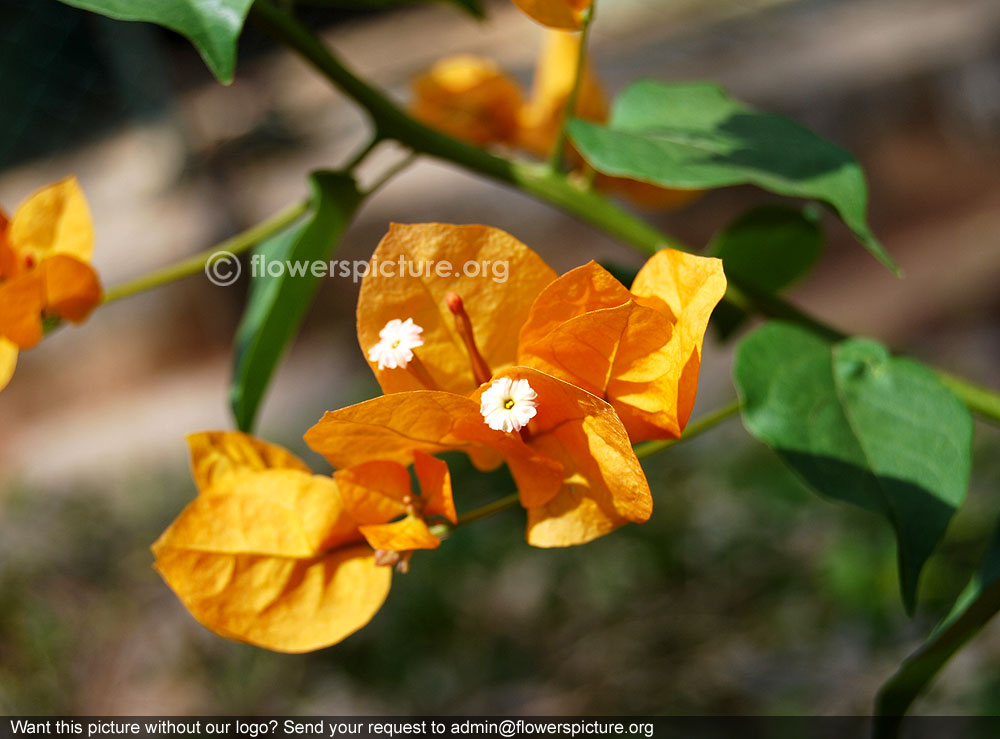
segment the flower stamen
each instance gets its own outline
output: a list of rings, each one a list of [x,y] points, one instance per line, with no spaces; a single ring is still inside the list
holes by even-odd
[[[464,307],[463,301],[457,293],[451,292],[446,297],[446,303],[450,311],[455,317],[456,328],[462,340],[468,354],[471,368],[476,383],[480,385],[490,380],[492,372],[479,350],[475,340],[471,321]]]

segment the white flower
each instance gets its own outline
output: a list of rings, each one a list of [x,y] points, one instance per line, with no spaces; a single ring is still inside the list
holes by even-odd
[[[488,426],[492,429],[505,432],[518,431],[528,423],[536,414],[536,393],[531,387],[527,380],[519,379],[502,378],[493,381],[490,387],[481,395],[481,412]]]
[[[401,368],[405,368],[413,358],[413,349],[420,346],[424,343],[420,335],[424,329],[414,323],[411,317],[404,322],[399,319],[390,320],[379,333],[380,341],[370,348],[368,352],[368,357],[371,362],[377,362],[379,370]]]

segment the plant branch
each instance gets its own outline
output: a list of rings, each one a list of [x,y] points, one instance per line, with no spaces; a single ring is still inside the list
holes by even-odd
[[[517,188],[563,210],[615,238],[647,253],[667,247],[691,252],[691,247],[620,208],[601,195],[577,185],[545,165],[504,159],[441,133],[415,120],[381,92],[356,76],[336,58],[315,34],[269,0],[255,0],[250,18],[267,33],[299,54],[340,90],[356,101],[370,116],[378,136],[395,139],[417,152],[447,161]],[[770,318],[794,322],[830,339],[842,339],[845,333],[828,325],[778,296],[762,294],[730,282],[725,299],[736,306],[752,310]],[[939,376],[971,410],[990,420],[1000,423],[1000,394],[937,370]]]
[[[179,262],[109,289],[104,295],[103,304],[108,304],[198,273],[203,271],[209,260],[216,254],[223,251],[237,255],[251,248],[261,241],[281,231],[296,221],[307,211],[310,202],[307,198],[288,207],[264,221],[209,248]]]
[[[350,160],[346,163],[342,169],[343,171],[353,173],[354,171],[378,145],[383,140],[376,135],[371,137],[369,141],[352,156]]]
[[[456,527],[471,523],[493,515],[518,505],[520,500],[518,492],[506,496],[495,501],[458,516]]]
[[[937,368],[931,367],[941,382],[951,390],[969,409],[994,425],[1000,425],[1000,394],[996,391],[956,376]]]
[[[402,159],[389,167],[379,176],[377,180],[364,191],[364,196],[367,197],[371,195],[383,186],[397,175],[404,171],[414,164],[418,157],[416,153],[410,153]]]
[[[672,447],[701,435],[731,417],[737,414],[740,408],[740,402],[737,400],[708,414],[689,424],[680,438],[644,442],[635,446],[636,456],[640,459],[644,459]]]
[[[289,14],[276,7],[271,0],[256,0],[251,11],[251,20],[274,38],[298,53],[341,91],[356,101],[367,112],[379,136],[396,139],[416,152],[447,161],[525,191],[648,253],[667,247],[690,251],[690,247],[626,212],[605,198],[573,183],[542,164],[507,160],[448,136],[417,121],[382,93],[352,73],[327,48],[318,37]]]

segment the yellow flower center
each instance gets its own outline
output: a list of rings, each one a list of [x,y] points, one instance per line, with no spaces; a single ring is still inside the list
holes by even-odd
[[[511,398],[509,398],[504,401],[503,406],[505,410],[510,410],[514,407],[515,401]]]

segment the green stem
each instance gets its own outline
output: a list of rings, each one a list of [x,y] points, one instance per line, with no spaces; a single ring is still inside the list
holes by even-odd
[[[256,0],[251,11],[251,19],[275,39],[297,52],[332,83],[368,112],[379,136],[396,139],[416,152],[447,161],[517,188],[559,208],[617,239],[649,254],[666,247],[692,252],[689,246],[620,208],[599,194],[576,185],[547,166],[504,159],[439,132],[417,121],[379,91],[356,76],[337,59],[314,33],[268,0]],[[725,299],[736,306],[755,311],[769,318],[792,321],[831,339],[843,338],[845,334],[815,318],[778,296],[756,293],[745,286],[730,283]],[[980,387],[938,371],[939,375],[973,412],[1000,423],[1000,393]]]
[[[458,516],[456,527],[471,523],[493,515],[518,505],[520,500],[518,493],[513,493],[490,503]]]
[[[366,198],[374,193],[397,175],[411,166],[417,160],[418,155],[411,153],[398,162],[394,164],[384,171],[374,183],[367,189],[363,193]]]
[[[577,104],[587,63],[587,53],[590,27],[594,16],[594,7],[596,0],[583,12],[581,20],[581,34],[574,75],[574,82],[564,108],[555,143],[550,155],[549,165],[552,170],[557,173],[562,171],[564,160],[564,154],[567,142],[567,128],[570,118],[574,116],[577,108]]]
[[[257,0],[252,7],[250,19],[277,40],[297,52],[338,88],[365,109],[381,136],[395,139],[417,152],[456,164],[524,191],[564,210],[615,237],[649,253],[668,247],[690,251],[690,247],[677,239],[632,216],[602,196],[577,185],[542,164],[507,160],[444,134],[417,121],[384,95],[348,70],[310,30],[268,0]]]
[[[1000,425],[1000,393],[951,374],[936,368],[932,368],[938,377],[970,410],[996,425]]]
[[[220,243],[179,262],[109,289],[105,294],[103,303],[108,304],[144,291],[155,288],[203,271],[209,260],[216,254],[223,251],[237,255],[251,248],[261,241],[281,231],[300,218],[308,209],[310,201],[306,199],[288,207],[264,221]]]
[[[704,416],[688,424],[681,438],[645,442],[635,446],[636,456],[640,459],[647,458],[664,450],[699,436],[724,421],[738,413],[741,403],[737,400]]]
[[[342,169],[343,171],[352,173],[378,145],[382,140],[378,135],[374,135],[364,146],[355,153],[350,160],[346,163]]]

